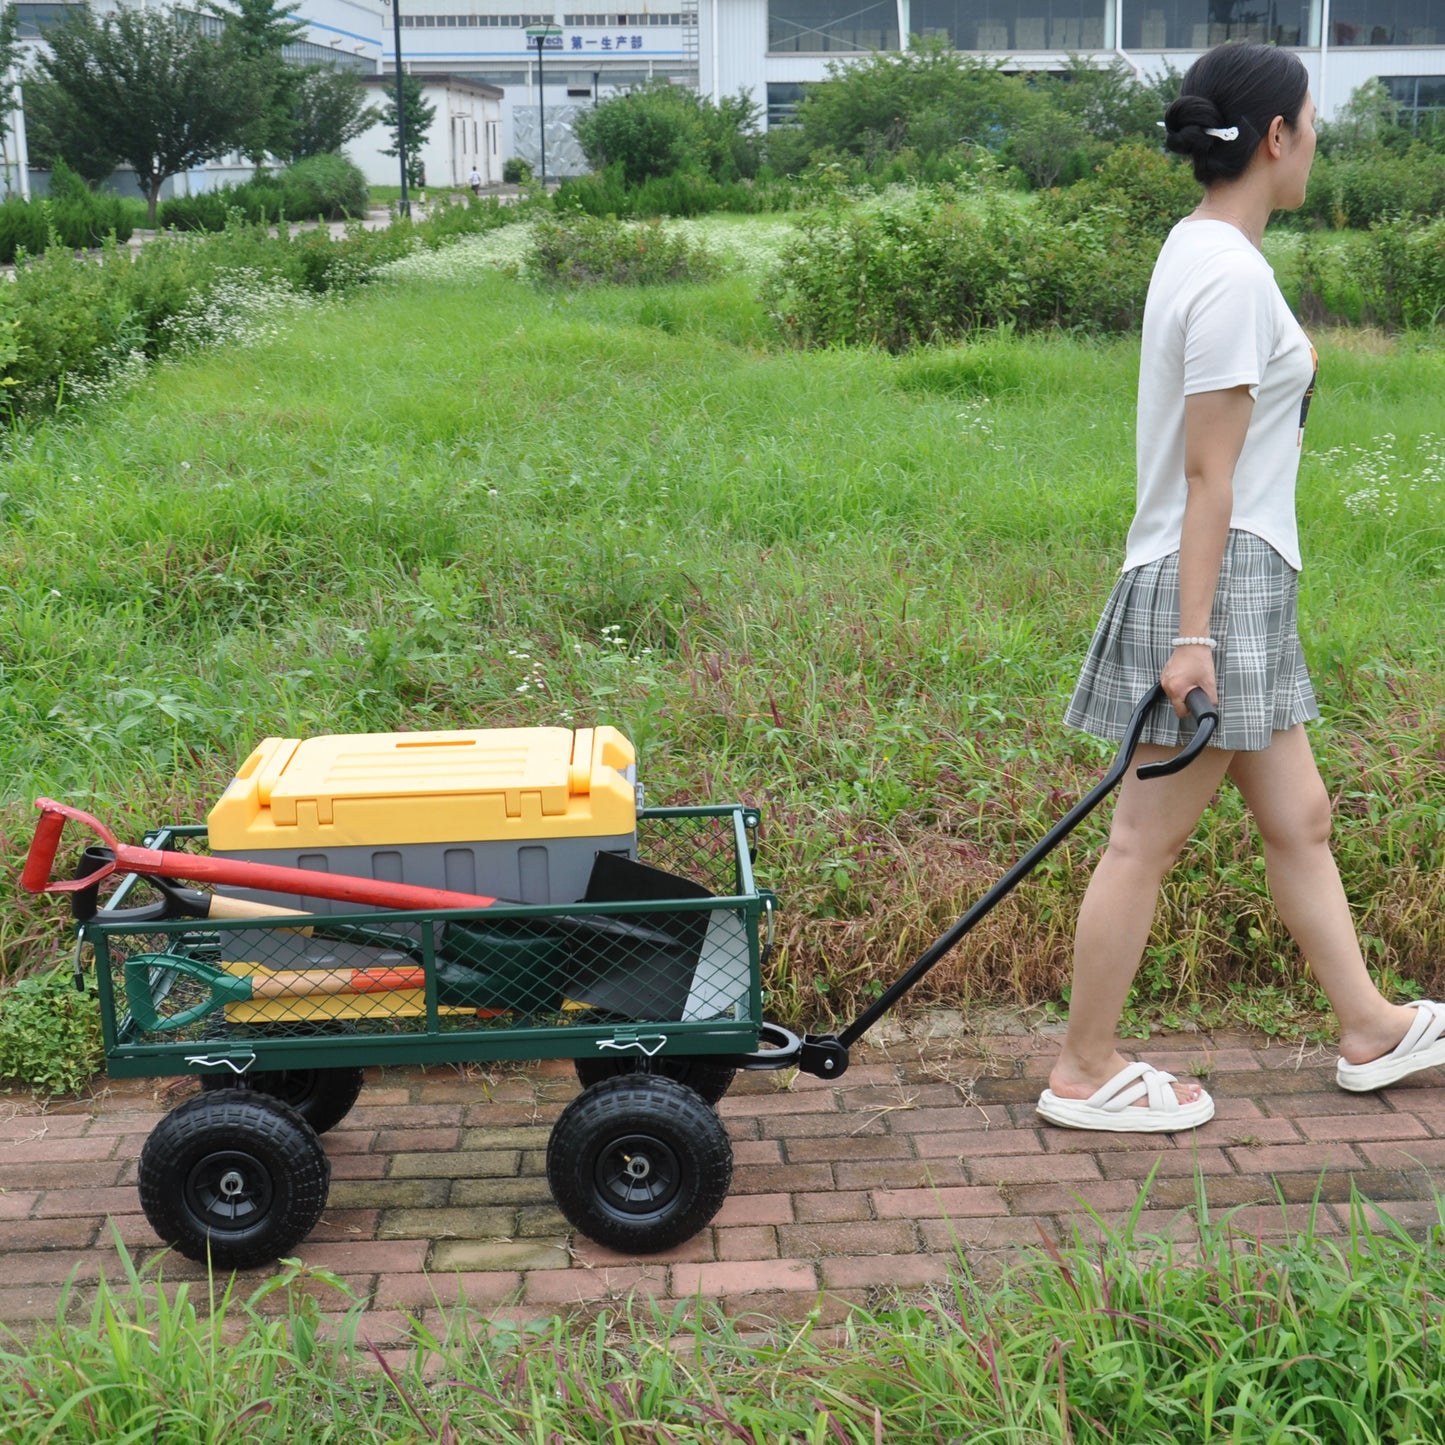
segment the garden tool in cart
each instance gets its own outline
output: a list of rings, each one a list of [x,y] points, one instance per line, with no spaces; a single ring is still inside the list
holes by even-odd
[[[21,875],[22,886],[31,893],[73,893],[93,887],[117,870],[152,878],[160,877],[235,886],[393,909],[475,909],[493,906],[496,898],[296,868],[124,845],[93,815],[43,797],[35,804],[42,814]],[[88,876],[56,883],[50,877],[66,819],[92,829],[113,856]]]
[[[465,968],[477,965],[499,983],[493,990],[494,1008],[528,1010],[556,1007],[562,998],[622,1018],[684,1018],[697,991],[699,966],[709,926],[728,927],[710,915],[649,914],[614,917],[594,914],[550,918],[544,923],[512,918],[494,925],[447,923],[438,944],[438,957]],[[107,910],[103,921],[149,921],[157,917],[260,918],[293,915],[294,911],[175,887],[169,879],[201,880],[393,908],[483,908],[496,904],[493,898],[335,874],[124,845],[92,815],[51,800],[39,799],[42,815],[22,875],[22,885],[30,892],[70,893],[79,918],[105,878],[122,868],[144,877],[164,895],[160,903],[133,910]],[[700,886],[635,861],[599,851],[583,901],[588,904],[713,897]],[[78,879],[52,883],[50,875],[67,818],[94,829],[104,846],[87,848]],[[402,936],[312,918],[301,931],[313,936],[400,949],[420,961],[414,944]],[[358,992],[344,986],[327,992]]]
[[[147,1033],[179,1032],[224,1007],[264,1002],[328,998],[340,1000],[340,1007],[326,1017],[345,1018],[346,996],[418,993],[426,988],[426,970],[422,967],[382,967],[363,969],[277,971],[250,964],[214,964],[181,954],[140,953],[124,961],[126,999],[132,1019]],[[435,969],[439,1004],[446,1009],[473,1012],[480,1017],[498,1017],[507,1011],[486,1006],[495,995],[492,978],[441,959]],[[196,1001],[192,992],[173,987],[182,978],[202,985],[207,992]],[[273,1012],[269,1021],[296,1022],[284,1007]]]

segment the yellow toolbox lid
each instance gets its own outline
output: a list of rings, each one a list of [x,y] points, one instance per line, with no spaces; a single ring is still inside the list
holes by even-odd
[[[252,752],[207,818],[212,851],[245,853],[251,850],[632,835],[636,828],[635,753],[630,741],[611,726],[592,729],[539,728],[323,736],[305,740],[268,738]]]

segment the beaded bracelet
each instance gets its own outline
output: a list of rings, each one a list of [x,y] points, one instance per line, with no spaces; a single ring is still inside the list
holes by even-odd
[[[1179,636],[1172,640],[1171,647],[1176,648],[1183,646],[1204,646],[1211,650],[1215,650],[1217,646],[1216,640],[1211,637],[1203,636]]]

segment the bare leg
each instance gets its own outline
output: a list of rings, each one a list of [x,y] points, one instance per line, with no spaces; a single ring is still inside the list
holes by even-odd
[[[1378,991],[1363,961],[1348,904],[1329,845],[1331,821],[1328,797],[1302,725],[1276,735],[1264,752],[1236,753],[1228,770],[1256,821],[1263,841],[1268,883],[1277,910],[1334,1009],[1340,1023],[1342,1056],[1349,1063],[1364,1063],[1391,1051],[1409,1028],[1415,1010],[1390,1004]]]
[[[1109,843],[1091,878],[1077,924],[1069,1021],[1064,1047],[1050,1075],[1050,1088],[1060,1098],[1087,1098],[1126,1065],[1116,1046],[1116,1028],[1151,929],[1160,883],[1189,837],[1235,755],[1223,750],[1209,748],[1181,774],[1142,782],[1131,768],[1122,786],[1111,825]],[[1170,758],[1178,750],[1144,744],[1137,749],[1135,764]],[[1180,1082],[1175,1090],[1184,1103],[1199,1097],[1199,1086]]]

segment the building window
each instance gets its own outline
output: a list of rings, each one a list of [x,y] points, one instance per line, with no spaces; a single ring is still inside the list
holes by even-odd
[[[1330,44],[1338,46],[1388,45],[1395,46],[1445,44],[1445,0],[1332,0],[1330,15]]]
[[[14,10],[19,36],[25,38],[37,37],[50,27],[62,23],[78,10],[79,6],[67,4],[15,3]]]
[[[773,53],[861,53],[899,49],[898,8],[893,0],[870,4],[865,0],[769,0],[769,51]]]
[[[1203,51],[1231,39],[1269,42],[1284,46],[1318,45],[1319,6],[1311,0],[1136,0],[1121,7],[1121,39],[1124,50],[1184,50]],[[1372,3],[1376,0],[1353,0],[1355,4]]]
[[[797,108],[805,95],[805,85],[798,83],[769,83],[767,87],[767,123],[769,130],[777,126],[791,124],[795,120]]]
[[[656,25],[679,26],[684,25],[684,16],[680,13],[660,13],[616,14],[610,13],[564,13],[563,24],[569,28],[583,28],[592,27],[610,29],[621,27],[632,29]]]
[[[374,61],[363,56],[307,41],[300,41],[285,45],[282,50],[282,56],[285,61],[298,66],[313,65],[327,66],[339,70],[352,70],[365,74],[375,73]]]
[[[1398,106],[1397,119],[1399,124],[1419,135],[1428,136],[1445,134],[1445,76],[1393,76],[1379,78]]]
[[[1099,50],[1107,46],[1105,0],[912,0],[910,24],[916,34],[946,38],[955,50],[983,52],[1038,51],[1074,52]]]

